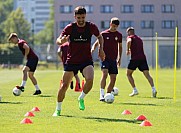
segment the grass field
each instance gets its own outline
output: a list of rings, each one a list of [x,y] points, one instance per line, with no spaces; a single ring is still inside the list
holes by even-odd
[[[0,103],[0,133],[20,133],[24,132],[29,133],[92,133],[100,133],[134,133],[180,133],[181,109],[181,70],[177,70],[177,80],[176,101],[173,100],[173,70],[169,69],[160,69],[158,75],[158,87],[157,89],[158,93],[157,98],[151,98],[151,89],[148,83],[141,73],[137,70],[134,74],[136,84],[139,91],[139,95],[134,97],[129,97],[128,95],[132,90],[128,82],[125,69],[120,69],[116,84],[119,89],[119,95],[115,97],[115,100],[113,104],[107,104],[99,101],[99,83],[101,75],[101,72],[99,68],[95,68],[95,76],[93,89],[91,91],[85,98],[85,104],[86,108],[83,112],[78,109],[78,104],[77,99],[80,93],[72,90],[68,89],[65,99],[62,106],[62,116],[58,117],[52,117],[56,104],[56,96],[62,74],[62,70],[38,70],[35,75],[36,76],[43,93],[39,96],[33,96],[34,88],[29,79],[27,83],[25,92],[20,97],[16,97],[11,93],[14,86],[21,83],[21,70],[0,70],[0,95],[2,96],[2,100]],[[35,112],[35,117],[30,118],[33,122],[33,124],[19,124],[25,118],[25,114],[34,107],[39,107],[40,112]],[[141,114],[145,115],[152,124],[154,126],[148,127],[139,127],[140,121],[136,121],[135,118]],[[122,115],[121,113],[127,109],[133,113],[130,115]],[[150,70],[152,76],[155,81],[155,70]]]

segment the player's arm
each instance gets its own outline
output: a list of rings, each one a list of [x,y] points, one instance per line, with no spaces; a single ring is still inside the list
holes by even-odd
[[[119,50],[118,53],[118,58],[117,63],[118,61],[118,66],[122,65],[121,64],[122,51],[122,43],[119,42],[118,45],[119,43],[118,47],[119,45],[118,50]]]
[[[27,57],[29,53],[30,49],[28,45],[25,43],[23,46],[23,47],[25,50],[25,55],[24,55],[27,60]]]
[[[131,40],[132,42],[131,38],[128,38],[127,41],[127,49],[126,53],[127,55],[131,54],[131,49],[130,51],[131,44]]]
[[[61,47],[59,47],[57,51],[57,55],[59,56],[61,62],[62,61],[63,63],[62,58],[62,54]]]
[[[105,54],[103,50],[103,38],[101,34],[98,36],[97,37],[99,45],[99,51],[98,49],[100,59],[103,61],[105,60]]]
[[[57,45],[61,45],[69,40],[70,35],[65,36],[67,35],[60,36],[62,35],[60,35],[57,39],[56,41]]]
[[[96,40],[91,49],[91,55],[93,53],[98,46],[99,45],[98,40]]]

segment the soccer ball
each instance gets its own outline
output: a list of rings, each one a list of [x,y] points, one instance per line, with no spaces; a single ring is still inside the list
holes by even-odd
[[[105,98],[105,102],[109,103],[113,103],[114,101],[114,95],[112,93],[108,93],[103,97]]]
[[[21,90],[16,87],[14,87],[13,90],[13,94],[16,96],[20,96],[21,94]]]
[[[118,95],[119,89],[116,87],[114,87],[111,93],[114,95]]]

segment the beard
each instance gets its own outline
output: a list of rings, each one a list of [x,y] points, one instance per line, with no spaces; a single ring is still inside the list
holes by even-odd
[[[77,22],[79,26],[84,26],[85,22],[86,21],[79,21]]]

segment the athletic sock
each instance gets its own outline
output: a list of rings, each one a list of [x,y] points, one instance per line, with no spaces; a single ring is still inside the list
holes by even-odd
[[[62,102],[57,102],[57,105],[56,110],[61,110]]]
[[[100,88],[100,98],[104,98],[104,89],[102,88]]]
[[[153,85],[152,90],[154,92],[156,92],[156,89]]]
[[[35,85],[36,90],[40,90],[38,85]]]
[[[85,99],[83,98],[87,95],[82,91],[78,99]]]
[[[22,80],[21,86],[25,87],[24,86],[26,85],[26,81]]]
[[[135,86],[133,89],[134,92],[137,92],[137,88]]]

